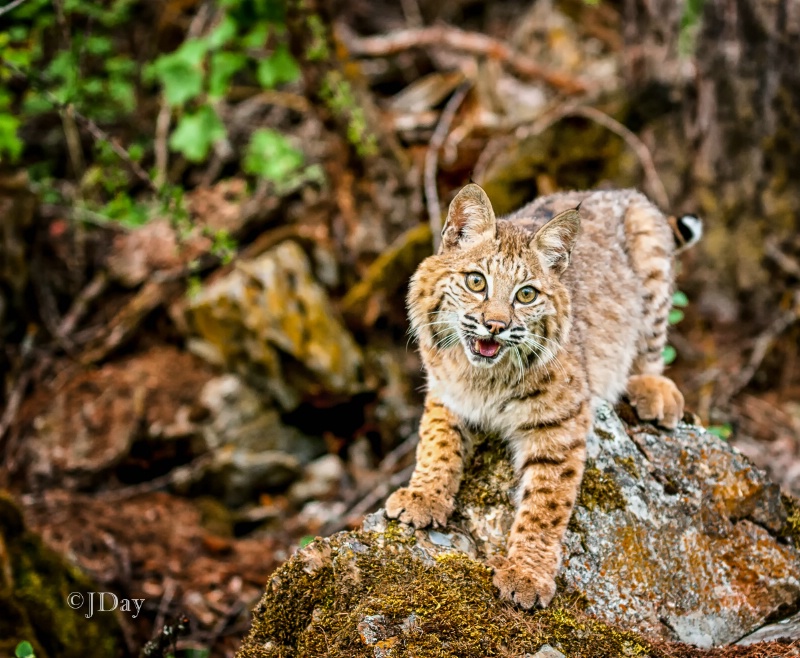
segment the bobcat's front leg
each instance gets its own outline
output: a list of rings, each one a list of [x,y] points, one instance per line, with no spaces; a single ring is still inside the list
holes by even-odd
[[[516,469],[519,482],[517,493],[518,502],[515,519],[507,542],[507,556],[494,559],[492,564],[495,568],[494,581],[502,596],[527,609],[536,605],[543,607],[548,605],[555,593],[555,579],[561,564],[561,544],[579,491],[585,460],[585,440],[591,421],[591,409],[588,401],[582,401],[559,414],[555,411],[552,418],[521,425],[513,437]]]
[[[387,515],[419,528],[432,524],[444,526],[453,509],[454,499],[462,479],[465,460],[471,449],[471,438],[463,433],[456,417],[444,404],[428,394],[419,428],[419,442],[416,455],[416,466],[408,486],[398,490],[389,497],[386,504]]]

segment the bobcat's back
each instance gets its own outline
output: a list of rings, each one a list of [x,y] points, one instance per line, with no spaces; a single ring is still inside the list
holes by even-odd
[[[581,229],[563,279],[571,293],[574,340],[580,342],[592,394],[613,401],[623,392],[629,372],[658,371],[667,329],[674,273],[673,256],[683,244],[693,241],[694,236],[689,236],[681,242],[667,217],[641,193],[634,189],[559,193],[539,198],[504,219],[535,232],[560,212],[580,206]]]

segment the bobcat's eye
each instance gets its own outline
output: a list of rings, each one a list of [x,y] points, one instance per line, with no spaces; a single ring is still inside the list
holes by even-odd
[[[538,294],[537,290],[531,286],[525,286],[516,293],[516,298],[520,303],[525,304],[530,304],[537,298]]]
[[[474,292],[481,292],[485,290],[486,286],[486,280],[484,276],[477,272],[471,272],[466,275],[465,280],[468,289]]]

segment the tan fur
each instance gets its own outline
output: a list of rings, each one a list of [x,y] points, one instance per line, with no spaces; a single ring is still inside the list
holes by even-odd
[[[627,390],[641,417],[674,428],[683,413],[683,398],[673,383],[661,375],[671,293],[675,240],[666,217],[641,194],[632,190],[556,194],[541,199],[498,221],[482,188],[472,184],[465,187],[451,203],[440,252],[422,262],[412,279],[408,299],[410,319],[427,373],[427,398],[421,424],[416,469],[407,488],[400,489],[387,500],[387,515],[419,527],[447,522],[472,445],[471,430],[502,433],[512,449],[518,478],[516,518],[507,542],[507,555],[496,561],[494,581],[503,596],[526,608],[547,605],[553,597],[561,556],[561,542],[579,489],[585,460],[585,438],[592,422],[594,400],[615,401]],[[466,286],[466,275],[474,271],[485,277],[486,289],[476,293]],[[539,291],[535,301],[523,305],[515,296],[525,284]],[[480,356],[498,343],[497,356]]]

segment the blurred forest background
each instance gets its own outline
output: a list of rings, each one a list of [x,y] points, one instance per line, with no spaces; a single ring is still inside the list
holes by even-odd
[[[185,613],[192,627],[179,645],[194,655],[232,656],[273,568],[311,537],[353,526],[410,476],[421,400],[420,363],[406,334],[404,297],[407,279],[428,253],[452,194],[470,179],[483,185],[500,213],[558,189],[637,186],[668,213],[697,213],[707,224],[703,242],[683,257],[667,359],[691,410],[719,436],[734,443],[794,495],[800,493],[800,232],[800,4],[789,0],[400,0],[104,0],[14,0],[0,8],[0,486],[12,492],[30,528],[107,591],[146,601],[140,616],[119,615],[125,650],[133,656],[163,623]],[[45,655],[68,655],[53,629],[73,622],[40,617],[42,605],[34,596],[13,631],[28,627]]]

